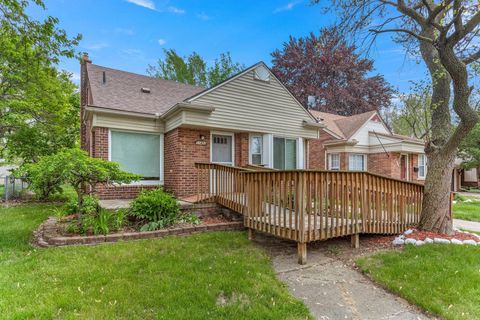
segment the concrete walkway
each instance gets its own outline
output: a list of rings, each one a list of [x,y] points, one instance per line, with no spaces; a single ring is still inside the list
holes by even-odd
[[[454,228],[457,228],[462,230],[471,231],[480,232],[480,222],[470,221],[457,219],[453,219],[453,224]]]
[[[459,192],[457,193],[463,196],[478,198],[480,198],[480,193],[468,192]]]
[[[261,236],[257,236],[256,243],[267,250],[272,257],[274,268],[278,276],[288,287],[291,293],[299,299],[303,300],[316,319],[366,319],[373,320],[388,319],[405,320],[430,319],[415,307],[409,304],[404,300],[388,292],[376,285],[368,278],[348,265],[342,260],[331,256],[325,249],[330,245],[325,242],[308,249],[308,264],[303,266],[297,264],[296,247],[290,243],[266,239]]]

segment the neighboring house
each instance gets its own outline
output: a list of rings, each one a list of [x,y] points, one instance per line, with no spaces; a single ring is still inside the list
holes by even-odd
[[[462,167],[462,159],[456,157],[455,162],[455,166],[453,170],[452,177],[452,191],[461,191],[462,188],[480,188],[480,182],[478,172],[479,168],[473,168],[466,170]]]
[[[423,182],[426,175],[426,158],[424,152],[424,144],[422,140],[394,134],[390,131],[376,111],[367,112],[349,117],[309,110],[315,117],[326,125],[318,140],[309,143],[309,168],[314,168],[332,170],[358,170],[367,171],[407,181]]]
[[[281,169],[304,169],[307,165],[309,142],[319,139],[319,130],[324,126],[304,108],[272,73],[264,63],[260,62],[210,89],[193,86],[112,69],[92,64],[85,54],[81,66],[81,145],[91,156],[119,162],[124,170],[143,175],[143,179],[132,184],[115,186],[107,185],[97,186],[96,191],[101,198],[132,198],[142,189],[161,185],[179,197],[185,197],[196,193],[196,175],[195,162],[211,162],[239,166],[252,164]]]

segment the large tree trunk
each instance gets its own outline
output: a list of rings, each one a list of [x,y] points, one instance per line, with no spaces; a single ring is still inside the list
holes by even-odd
[[[445,152],[437,152],[430,155],[428,159],[428,172],[425,183],[425,190],[423,202],[423,208],[420,222],[418,227],[423,230],[450,234],[452,231],[452,220],[450,208],[450,200],[452,173],[456,152],[451,152],[448,154]]]

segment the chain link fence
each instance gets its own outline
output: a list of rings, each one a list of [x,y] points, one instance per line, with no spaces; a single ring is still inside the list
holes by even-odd
[[[5,177],[0,177],[0,194],[2,200],[7,201],[21,198],[24,193],[28,187],[28,185],[23,177],[3,176]],[[2,182],[4,186],[1,186]],[[2,188],[3,190],[3,195],[2,192]]]

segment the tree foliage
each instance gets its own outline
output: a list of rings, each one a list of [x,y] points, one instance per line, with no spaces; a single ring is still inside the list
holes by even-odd
[[[470,103],[470,98],[475,85],[471,78],[474,64],[480,59],[480,13],[478,0],[354,0],[333,0],[329,1],[313,0],[314,3],[325,3],[324,10],[337,10],[342,31],[355,35],[366,34],[371,35],[374,41],[379,34],[390,33],[410,54],[416,54],[423,60],[429,72],[432,95],[430,104],[431,116],[431,135],[427,141],[425,150],[428,158],[428,167],[420,222],[419,227],[426,230],[447,233],[452,232],[452,220],[450,212],[449,196],[451,185],[451,173],[460,143],[475,126],[480,117]],[[458,121],[455,126],[452,120],[450,104]]]
[[[465,169],[478,168],[480,167],[480,124],[477,124],[475,127],[465,139],[460,146],[459,153],[460,158],[463,160],[462,165]]]
[[[80,212],[82,207],[85,193],[90,193],[86,190],[93,190],[98,183],[129,183],[141,177],[121,170],[118,163],[112,162],[97,158],[92,158],[84,151],[77,148],[71,149],[66,149],[51,155],[41,157],[37,163],[25,164],[16,172],[16,176],[25,176],[31,187],[41,199],[47,199],[50,194],[61,191],[62,184],[69,184],[75,189],[78,196],[78,206]]]
[[[0,0],[0,143],[3,155],[12,158],[20,158],[28,162],[36,161],[39,156],[57,151],[61,148],[74,146],[76,140],[72,134],[78,130],[78,118],[79,104],[75,86],[70,82],[68,74],[57,70],[56,65],[61,57],[74,57],[74,49],[81,37],[69,38],[64,31],[58,28],[58,19],[49,16],[43,21],[34,21],[26,13],[30,2],[21,0]],[[44,8],[43,1],[36,0],[32,3]]]
[[[165,58],[158,60],[157,65],[149,65],[147,71],[148,74],[155,77],[168,80],[172,80],[191,85],[207,87],[211,87],[217,84],[244,69],[244,65],[238,63],[234,63],[231,58],[230,53],[221,53],[219,58],[215,59],[213,65],[208,67],[206,62],[198,53],[194,52],[187,57],[182,57],[173,49],[164,49]]]
[[[393,92],[390,86],[381,75],[368,76],[373,70],[373,61],[362,57],[357,53],[355,45],[349,45],[335,27],[321,29],[319,36],[312,33],[306,37],[297,38],[291,37],[283,46],[281,50],[277,49],[272,54],[273,72],[287,87],[306,108],[308,96],[315,96],[315,102],[311,107],[320,111],[330,112],[346,116],[383,108],[389,104]]]
[[[410,93],[400,95],[400,105],[394,109],[391,119],[393,131],[398,134],[415,137],[419,139],[428,140],[430,139],[431,129],[431,112],[430,108],[431,104],[431,87],[422,83],[414,83]]]

